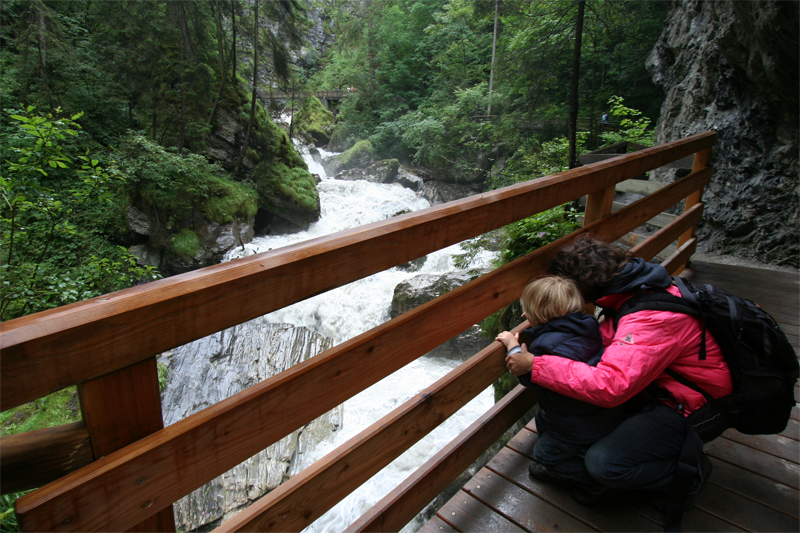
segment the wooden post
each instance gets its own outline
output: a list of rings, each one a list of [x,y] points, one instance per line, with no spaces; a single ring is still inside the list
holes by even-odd
[[[709,166],[712,155],[712,148],[707,148],[696,153],[694,159],[692,167],[692,174]],[[700,188],[686,198],[684,213],[702,201],[703,188]],[[691,239],[695,236],[696,225],[694,225],[681,236],[678,241],[678,250]],[[676,269],[676,276],[685,269],[688,263],[683,263],[680,267]]]
[[[612,186],[597,192],[588,195],[584,216],[583,226],[586,226],[612,213],[613,202],[615,191],[615,185]]]
[[[616,184],[597,192],[587,195],[586,207],[585,208],[583,225],[584,227],[612,213],[614,195]],[[593,315],[595,311],[595,305],[592,303],[588,303],[583,307],[583,312],[587,314]]]
[[[78,392],[83,418],[89,432],[93,454],[96,460],[163,428],[156,359],[153,357],[78,385]],[[175,532],[175,525],[172,507],[170,506],[127,530],[145,532],[166,531]]]

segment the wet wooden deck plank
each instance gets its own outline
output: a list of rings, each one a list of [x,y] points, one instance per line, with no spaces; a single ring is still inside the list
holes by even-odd
[[[701,283],[708,283],[745,298],[755,301],[775,319],[784,331],[796,350],[800,350],[800,273],[738,266],[698,261],[691,261],[689,268],[685,275],[690,280]]]
[[[800,489],[800,468],[796,462],[786,460],[750,447],[742,445],[726,438],[720,437],[705,445],[706,454],[720,459],[744,469],[771,479],[795,489]]]
[[[626,494],[623,499],[599,506],[588,507],[575,503],[567,488],[534,480],[528,474],[527,470],[532,461],[531,454],[538,435],[529,426],[516,435],[437,515],[460,531],[482,531],[491,526],[500,531],[508,520],[510,530],[538,531],[543,530],[578,531],[662,531],[664,517],[644,499],[637,500],[637,494]],[[683,515],[683,531],[799,531],[800,527],[797,510],[800,496],[797,488],[776,480],[786,475],[780,471],[787,465],[796,464],[724,438],[705,446],[713,465],[711,478],[700,494],[695,508]],[[495,522],[486,516],[488,507],[503,519]],[[751,460],[756,466],[748,470],[735,462]],[[456,524],[447,519],[455,511],[462,522]],[[798,478],[796,469],[789,472],[789,480]],[[466,509],[478,503],[478,510]],[[772,470],[763,468],[771,462]],[[476,496],[476,500],[469,500],[468,495]]]

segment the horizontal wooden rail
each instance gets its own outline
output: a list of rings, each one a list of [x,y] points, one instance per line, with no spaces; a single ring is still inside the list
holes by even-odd
[[[619,211],[375,328],[284,372],[182,420],[18,500],[17,513],[24,530],[119,531],[136,524],[337,405],[504,306],[517,299],[523,287],[533,277],[546,271],[547,264],[559,248],[583,232],[591,232],[604,240],[611,242],[710,182],[711,168],[694,173]]]
[[[697,241],[697,237],[693,237],[682,245],[675,253],[665,260],[662,264],[671,275],[679,275],[683,270],[689,259],[696,249]]]
[[[596,164],[501,189],[257,255],[214,266],[0,324],[0,409],[6,410],[59,389],[112,372],[167,350],[407,261],[607,187],[713,145],[715,133],[707,132]]]
[[[701,220],[704,204],[700,202],[676,218],[669,224],[642,242],[633,247],[631,251],[635,256],[643,258],[648,261],[654,257],[660,251],[666,249],[668,245],[678,239],[678,237],[690,228],[695,226]]]
[[[83,421],[74,423],[7,436],[0,438],[0,491],[4,494],[41,487],[92,462],[93,458],[88,431]]]
[[[441,493],[506,431],[527,412],[536,401],[534,390],[520,385],[510,392],[464,431],[349,527],[344,533],[367,532],[398,532],[409,522],[430,502]]]
[[[300,531],[311,523],[452,415],[505,373],[505,350],[500,342],[493,343],[372,425],[223,524],[215,531]]]
[[[652,181],[631,179],[617,184],[615,188],[617,192],[629,193],[647,195],[659,190],[669,183]]]

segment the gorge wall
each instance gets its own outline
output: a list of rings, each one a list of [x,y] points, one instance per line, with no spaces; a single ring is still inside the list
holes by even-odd
[[[222,331],[180,347],[162,357],[168,368],[167,386],[162,395],[162,406],[165,427],[304,361],[331,347],[332,339],[317,334],[306,328],[285,324],[271,324],[259,318]],[[209,530],[290,478],[301,464],[304,453],[332,436],[342,425],[342,407],[340,406],[300,428],[173,504],[177,528],[181,531]]]
[[[714,177],[704,193],[705,209],[703,222],[698,229],[699,250],[750,258],[769,263],[796,266],[800,255],[799,240],[798,122],[799,118],[798,93],[799,80],[798,35],[800,3],[765,0],[749,2],[684,0],[671,2],[664,31],[647,63],[655,81],[665,90],[666,96],[656,130],[656,144],[663,143],[711,129],[718,131],[713,153]],[[672,181],[674,171],[661,173],[653,179]]]

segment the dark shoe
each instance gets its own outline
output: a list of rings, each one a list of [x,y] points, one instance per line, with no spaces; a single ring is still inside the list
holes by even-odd
[[[535,479],[544,482],[557,484],[568,487],[572,486],[572,482],[547,468],[539,463],[534,462],[529,467],[529,474]]]
[[[613,489],[602,485],[600,488],[592,490],[580,487],[574,487],[571,494],[574,500],[581,505],[590,506],[606,502],[617,497],[619,493],[618,489]]]
[[[710,476],[712,469],[712,465],[706,454],[702,454],[698,466],[700,473],[700,480],[697,489],[687,494],[684,502],[683,513],[694,507],[699,493],[702,488]],[[665,514],[669,499],[669,495],[664,493],[659,493],[652,499],[652,506],[658,511]]]

